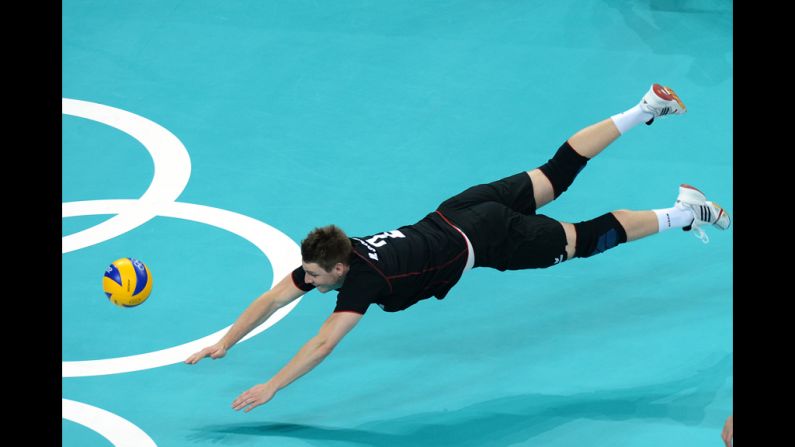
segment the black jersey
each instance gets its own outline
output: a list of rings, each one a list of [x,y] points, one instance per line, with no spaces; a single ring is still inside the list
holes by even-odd
[[[388,312],[404,310],[421,300],[434,296],[438,299],[443,299],[460,278],[467,261],[468,249],[463,234],[449,223],[439,212],[431,213],[415,224],[401,227],[395,230],[364,237],[352,237],[353,253],[350,260],[350,269],[338,294],[335,312],[346,311],[364,314],[371,303],[375,303]],[[291,274],[295,285],[302,290],[309,291],[315,287],[304,282],[305,270],[300,266]]]

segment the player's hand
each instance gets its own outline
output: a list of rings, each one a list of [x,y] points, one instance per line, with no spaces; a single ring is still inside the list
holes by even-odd
[[[250,411],[254,408],[268,402],[276,395],[276,389],[267,383],[264,384],[259,384],[244,392],[233,401],[232,408],[237,411],[244,408],[246,413]]]
[[[220,342],[216,344],[205,348],[193,354],[185,360],[185,364],[195,364],[200,360],[208,356],[214,359],[223,358],[226,354],[226,349],[223,344]]]
[[[724,442],[726,447],[732,447],[733,443],[733,414],[727,418],[722,433],[722,438]]]

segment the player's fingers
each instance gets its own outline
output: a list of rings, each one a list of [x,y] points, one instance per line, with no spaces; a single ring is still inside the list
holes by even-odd
[[[233,407],[236,411],[244,408],[249,405],[250,405],[254,402],[254,398],[242,398],[244,399],[239,398],[233,403]]]
[[[240,395],[233,401],[232,406],[235,407],[241,407],[245,405],[250,398],[250,395],[248,391],[246,391]]]
[[[189,357],[186,361],[186,363],[196,364],[194,363],[196,363],[203,358],[207,356],[209,352],[209,348],[205,348],[200,351],[195,353]]]

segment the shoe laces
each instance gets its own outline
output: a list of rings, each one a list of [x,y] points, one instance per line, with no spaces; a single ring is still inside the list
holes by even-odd
[[[705,231],[703,230],[694,222],[691,226],[691,233],[697,238],[701,240],[704,244],[708,244],[709,242],[709,237]]]

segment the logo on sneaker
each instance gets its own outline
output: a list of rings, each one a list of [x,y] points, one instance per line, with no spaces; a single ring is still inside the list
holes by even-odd
[[[700,220],[704,222],[709,223],[713,222],[712,214],[711,210],[708,206],[700,205],[698,208],[700,213],[699,220]]]

